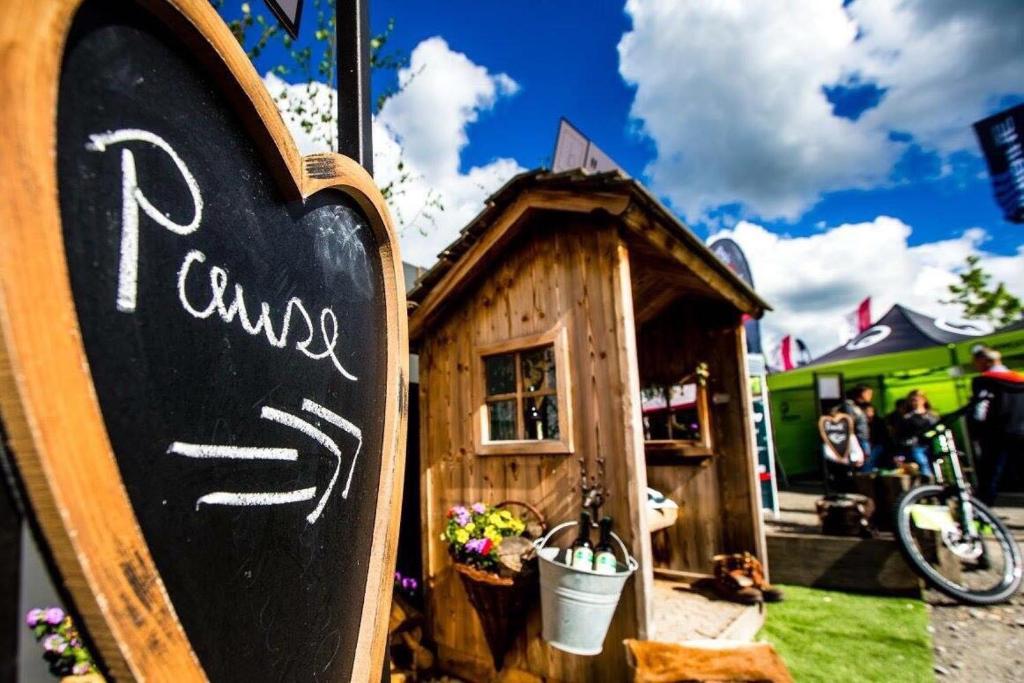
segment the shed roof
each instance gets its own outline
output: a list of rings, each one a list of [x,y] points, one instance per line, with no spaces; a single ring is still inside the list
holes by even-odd
[[[626,228],[645,237],[658,249],[688,267],[742,312],[758,318],[770,308],[751,287],[715,256],[699,238],[639,183],[618,171],[588,174],[580,170],[551,173],[543,168],[518,174],[485,200],[485,208],[461,230],[460,235],[439,256],[438,262],[421,276],[407,296],[417,307],[410,324],[410,339],[416,340],[453,294],[469,283],[480,269],[475,267],[483,260],[491,258],[511,242],[503,238],[522,222],[518,219],[530,210],[552,210],[584,213],[604,211],[620,219]],[[659,238],[654,239],[653,231],[660,232]]]

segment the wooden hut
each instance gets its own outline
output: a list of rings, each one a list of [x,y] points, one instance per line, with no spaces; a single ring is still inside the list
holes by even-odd
[[[653,638],[660,602],[654,599],[657,581],[708,574],[715,553],[750,551],[764,561],[764,541],[745,367],[744,315],[760,317],[768,306],[642,186],[616,172],[589,175],[578,171],[556,174],[539,171],[520,174],[499,190],[411,293],[410,340],[419,357],[419,387],[422,547],[429,630],[444,668],[468,680],[625,681],[624,638]],[[482,631],[440,538],[449,506],[477,501],[520,500],[538,507],[552,524],[577,517],[581,504],[581,468],[602,481],[609,494],[603,509],[642,567],[627,585],[599,657],[563,654],[542,642],[539,614],[533,614],[501,671],[495,673]],[[680,505],[677,522],[651,539],[646,512],[648,484]]]

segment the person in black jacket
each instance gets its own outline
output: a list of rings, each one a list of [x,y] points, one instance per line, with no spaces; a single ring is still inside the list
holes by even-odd
[[[990,505],[994,504],[1001,479],[1009,468],[1018,465],[1024,453],[1024,374],[1012,371],[1002,364],[1001,354],[997,350],[977,344],[972,350],[973,364],[980,374],[972,382],[972,397],[973,409],[970,414],[971,434],[980,447],[980,456],[977,461],[980,501]]]
[[[920,435],[925,431],[939,422],[939,416],[933,411],[925,393],[915,389],[907,395],[907,410],[897,428],[897,438],[903,449],[908,460],[917,464],[920,470],[921,475],[930,478],[934,476],[929,451],[929,445]]]
[[[872,448],[870,422],[864,408],[871,404],[873,396],[873,389],[866,384],[858,384],[847,392],[845,400],[837,407],[836,411],[849,415],[854,421],[854,433],[863,453],[864,461],[858,465],[866,471],[871,471],[876,468],[872,456]]]

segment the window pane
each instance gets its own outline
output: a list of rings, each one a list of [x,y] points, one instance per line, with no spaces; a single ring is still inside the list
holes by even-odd
[[[514,354],[501,354],[484,358],[486,381],[486,392],[488,396],[499,394],[515,393],[516,389]]]
[[[529,350],[521,353],[521,364],[522,378],[525,392],[533,392],[546,389],[551,390],[556,389],[556,378],[553,346],[548,346]]]
[[[551,394],[546,396],[524,398],[524,414],[525,438],[532,440],[548,440],[560,438],[558,421],[557,398]]]
[[[694,382],[683,385],[655,385],[643,388],[641,392],[644,432],[646,440],[692,440],[699,441],[701,437],[697,404],[698,388]]]
[[[667,399],[664,385],[651,385],[641,389],[641,394],[643,421],[645,440],[660,440],[669,439]]]
[[[507,441],[516,439],[516,424],[515,420],[516,404],[515,400],[508,400],[488,403],[489,425],[489,441]]]

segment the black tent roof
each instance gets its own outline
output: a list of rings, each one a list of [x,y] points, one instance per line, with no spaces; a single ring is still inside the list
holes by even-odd
[[[869,328],[850,341],[813,360],[810,365],[819,365],[861,359],[886,354],[919,349],[952,343],[960,343],[991,334],[993,330],[984,323],[930,317],[897,304]]]

